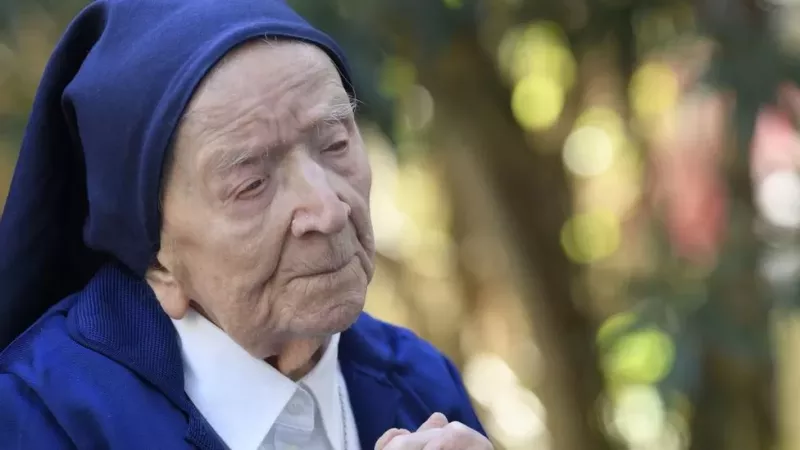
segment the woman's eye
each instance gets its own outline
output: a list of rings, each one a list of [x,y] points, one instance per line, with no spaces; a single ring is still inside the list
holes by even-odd
[[[245,186],[241,191],[240,189],[239,195],[246,195],[252,193],[260,188],[264,185],[265,179],[257,179],[245,185]]]
[[[346,140],[341,140],[343,141],[338,141],[331,145],[325,148],[324,152],[327,153],[336,153],[341,152],[347,149],[348,147],[348,141]]]

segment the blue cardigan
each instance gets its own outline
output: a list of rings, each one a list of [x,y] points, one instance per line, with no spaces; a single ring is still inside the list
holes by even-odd
[[[176,332],[147,285],[120,267],[108,265],[98,273],[84,290],[67,298],[54,307],[0,355],[0,448],[28,450],[91,449],[222,449],[226,447],[185,394],[180,347]],[[393,326],[364,314],[341,336],[339,356],[340,365],[347,384],[363,450],[371,450],[380,436],[391,427],[415,429],[436,410],[483,433],[456,369],[440,352],[407,330]]]

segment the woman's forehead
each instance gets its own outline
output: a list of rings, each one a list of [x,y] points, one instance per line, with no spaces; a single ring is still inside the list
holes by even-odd
[[[275,113],[290,106],[297,107],[297,103],[306,103],[305,107],[313,107],[315,103],[325,102],[330,97],[347,96],[338,70],[328,55],[316,46],[297,41],[268,41],[261,39],[246,44],[232,51],[215,66],[197,88],[187,108],[182,121],[190,130],[193,123],[202,128],[224,124],[237,109],[246,110],[260,104]]]
[[[279,144],[296,135],[321,123],[353,116],[353,112],[349,96],[344,88],[337,68],[325,52],[315,46],[299,42],[258,40],[234,50],[213,69],[195,93],[179,128],[175,149],[180,160],[188,156],[182,149],[192,149],[189,153],[198,164],[217,153],[227,154],[235,150],[255,149]]]

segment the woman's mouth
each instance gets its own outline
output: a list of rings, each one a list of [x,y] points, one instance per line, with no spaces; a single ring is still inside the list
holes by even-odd
[[[312,269],[294,277],[294,279],[301,279],[324,276],[333,275],[341,271],[358,259],[356,255],[350,257],[326,266]]]

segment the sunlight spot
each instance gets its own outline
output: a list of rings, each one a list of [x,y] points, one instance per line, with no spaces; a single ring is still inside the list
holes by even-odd
[[[562,111],[564,100],[564,92],[562,87],[551,79],[535,75],[531,75],[521,80],[515,87],[513,91],[511,108],[515,118],[523,128],[532,131],[540,131],[552,127],[560,116]]]
[[[661,330],[651,327],[627,333],[614,341],[610,349],[603,357],[603,364],[607,378],[618,381],[642,383],[654,383],[660,381],[671,371],[675,356],[675,347],[669,336]]]
[[[493,354],[478,354],[469,359],[463,370],[463,377],[465,385],[473,397],[477,402],[486,406],[490,405],[494,399],[499,389],[510,388],[518,384],[518,379],[514,372],[502,358]]]
[[[431,122],[434,116],[434,101],[432,95],[424,86],[414,84],[403,98],[403,115],[404,125],[409,129],[415,131],[420,131],[425,129]]]
[[[679,94],[679,86],[677,77],[672,68],[662,63],[650,62],[642,65],[635,72],[630,83],[630,96],[634,113],[641,119],[647,121],[658,118],[676,106]]]
[[[800,227],[800,177],[794,170],[784,170],[771,173],[756,188],[756,203],[761,213],[767,221],[776,226],[794,229]]]
[[[498,48],[498,58],[501,71],[514,83],[530,75],[536,75],[551,79],[556,82],[566,91],[574,85],[576,70],[576,63],[568,45],[564,33],[557,23],[546,21],[539,21],[526,26],[512,29],[505,32]]]
[[[650,386],[628,386],[616,397],[613,419],[613,427],[631,446],[645,446],[654,444],[662,435],[665,422],[665,411],[663,401],[657,390]]]
[[[563,160],[567,169],[576,175],[583,177],[590,177],[600,175],[611,167],[614,156],[614,150],[612,142],[607,133],[602,129],[591,126],[584,126],[574,130],[567,138],[564,145]]]
[[[566,222],[561,231],[561,242],[565,252],[569,258],[578,263],[592,263],[606,258],[614,253],[619,248],[621,241],[621,231],[618,217],[607,211],[595,211],[575,215]]]

